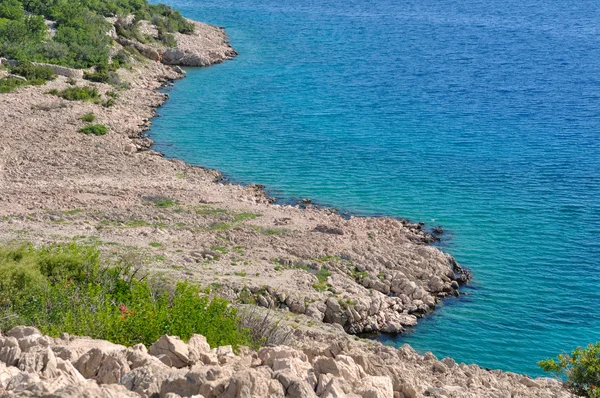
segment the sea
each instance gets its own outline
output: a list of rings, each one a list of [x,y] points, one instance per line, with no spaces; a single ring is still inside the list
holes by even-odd
[[[396,217],[443,227],[445,232],[439,246],[473,271],[473,281],[458,299],[449,299],[405,335],[375,337],[386,345],[399,346],[408,343],[419,351],[495,369],[543,375],[536,362],[600,339],[600,2],[596,0],[296,0],[166,0],[187,17],[225,27],[238,57],[217,66],[187,70],[187,78],[176,83],[150,132],[156,149],[170,157],[222,171],[233,182],[262,184],[282,202],[305,198],[355,215]]]

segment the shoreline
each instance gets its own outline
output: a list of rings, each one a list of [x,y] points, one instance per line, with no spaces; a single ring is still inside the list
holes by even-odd
[[[431,353],[421,356],[405,346],[398,350],[373,342],[357,341],[350,335],[370,331],[397,333],[417,324],[419,317],[435,309],[441,299],[455,294],[471,277],[451,256],[430,245],[429,236],[419,224],[388,218],[344,216],[328,208],[273,204],[262,186],[223,183],[221,172],[162,157],[152,149],[145,133],[167,96],[158,92],[160,86],[183,76],[177,69],[150,60],[131,71],[119,71],[132,87],[122,92],[112,108],[89,103],[71,102],[45,94],[48,89],[63,89],[71,85],[63,76],[43,87],[26,87],[0,97],[0,241],[29,241],[39,245],[55,242],[78,242],[97,245],[108,256],[131,258],[147,271],[167,273],[174,278],[190,279],[237,303],[257,305],[277,312],[294,331],[294,345],[303,349],[310,358],[318,356],[354,355],[368,374],[379,377],[389,377],[398,396],[416,398],[426,391],[461,391],[460,396],[491,396],[491,386],[498,390],[543,397],[550,391],[563,392],[559,385],[543,379],[531,383],[518,375],[488,372],[474,365],[457,365],[451,360],[438,361]],[[92,111],[111,128],[107,136],[93,137],[79,134],[79,115]],[[219,54],[231,54],[225,35],[220,29],[197,23],[216,35]],[[93,83],[104,96],[112,88],[106,84]],[[77,80],[79,86],[91,83]],[[217,57],[215,63],[228,59]]]

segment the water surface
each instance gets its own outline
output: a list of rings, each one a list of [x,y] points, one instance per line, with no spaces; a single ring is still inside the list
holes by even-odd
[[[474,282],[463,299],[450,301],[406,336],[381,339],[390,345],[409,343],[417,349],[492,368],[540,375],[536,360],[600,339],[600,44],[600,2],[588,0],[575,2],[531,0],[294,1],[290,0],[172,0],[167,2],[191,18],[225,26],[240,57],[212,68],[189,70],[188,78],[176,84],[151,131],[157,150],[192,163],[218,169],[234,180],[264,184],[280,197],[308,198],[359,214],[397,216],[443,226],[449,233],[442,247],[474,271]]]

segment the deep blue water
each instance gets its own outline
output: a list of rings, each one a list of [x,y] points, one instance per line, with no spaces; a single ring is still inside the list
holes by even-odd
[[[262,183],[282,197],[308,198],[359,214],[386,214],[443,226],[449,233],[443,247],[474,272],[474,282],[463,299],[448,302],[406,336],[382,339],[389,344],[409,343],[417,349],[493,368],[540,374],[535,361],[600,339],[600,28],[600,2],[593,0],[570,2],[555,0],[409,0],[323,0],[319,1],[271,0],[168,0],[188,17],[227,27],[233,45],[241,55],[235,60],[212,68],[189,70],[188,78],[177,83],[151,132],[158,150],[193,163],[221,170],[236,181]]]

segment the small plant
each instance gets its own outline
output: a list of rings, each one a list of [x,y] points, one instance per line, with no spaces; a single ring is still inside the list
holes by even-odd
[[[89,125],[84,127],[79,130],[79,132],[84,134],[89,135],[101,136],[107,134],[108,130],[108,128],[104,125],[97,124],[93,125]]]
[[[170,199],[163,199],[156,202],[155,203],[156,207],[163,208],[167,208],[176,205],[176,203],[174,200]]]
[[[45,83],[50,80],[54,80],[56,76],[54,72],[51,67],[45,66],[36,66],[29,62],[23,62],[18,65],[11,68],[10,71],[14,74],[26,78],[28,84],[37,85],[41,85]]]
[[[95,121],[96,119],[96,117],[94,113],[90,112],[82,116],[80,119],[85,122],[90,123]]]
[[[263,215],[260,214],[244,212],[243,212],[241,213],[235,214],[233,220],[234,223],[241,222],[248,220],[253,220]]]
[[[566,354],[560,354],[557,359],[548,359],[537,362],[544,371],[553,373],[561,377],[566,377],[566,385],[569,390],[576,394],[591,398],[600,398],[600,341],[594,344],[590,344],[585,348],[579,347],[572,351],[570,355]]]
[[[19,79],[11,78],[7,78],[3,79],[0,79],[0,93],[9,93],[19,87],[26,86],[27,82],[24,81]]]
[[[156,248],[164,246],[161,244],[163,243],[157,242],[151,242],[150,241],[149,246],[154,247]]]
[[[55,95],[67,100],[72,101],[83,101],[96,102],[100,100],[101,96],[97,89],[93,87],[88,86],[84,87],[70,87],[65,89],[61,91],[54,89],[47,92],[49,94]]]
[[[246,277],[247,275],[248,274],[244,271],[240,271],[242,272],[234,272],[234,275],[242,277]]]
[[[313,288],[318,291],[322,292],[326,290],[328,286],[327,281],[331,273],[329,270],[324,267],[319,270],[319,272],[315,275],[317,278],[318,282],[314,284],[313,283]]]

